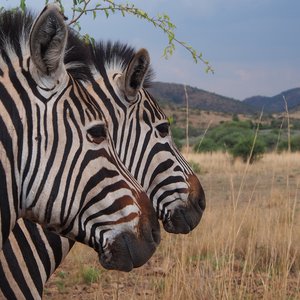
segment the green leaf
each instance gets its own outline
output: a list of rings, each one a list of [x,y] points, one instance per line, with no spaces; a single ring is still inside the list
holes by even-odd
[[[105,7],[104,11],[107,19],[109,17],[109,13],[107,9]]]
[[[104,11],[106,18],[115,13],[118,12],[124,17],[128,14],[133,15],[138,18],[147,21],[167,35],[168,43],[163,52],[163,57],[167,59],[172,56],[175,50],[175,43],[180,45],[186,49],[190,54],[195,63],[202,62],[206,67],[205,71],[207,72],[215,73],[208,61],[204,60],[201,53],[198,53],[192,46],[185,42],[178,40],[175,33],[176,25],[171,20],[170,16],[165,13],[158,13],[156,16],[152,17],[145,11],[135,6],[135,4],[129,2],[125,3],[117,3],[113,0],[101,0],[96,1],[86,0],[72,0],[73,4],[72,8],[74,21],[70,22],[79,32],[81,29],[79,21],[81,15],[91,13],[94,20],[97,16],[97,11]],[[25,0],[20,0],[20,8],[23,12],[26,9]],[[52,0],[60,5],[62,12],[64,9],[62,4],[62,0]],[[91,37],[83,39],[91,41]],[[49,0],[44,0],[47,4]]]
[[[26,7],[26,2],[25,4],[26,0],[20,0],[20,7],[23,13],[24,11],[25,13]]]

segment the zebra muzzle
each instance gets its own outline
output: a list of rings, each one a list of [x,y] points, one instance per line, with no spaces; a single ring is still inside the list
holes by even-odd
[[[140,219],[135,231],[125,231],[115,236],[113,241],[104,250],[100,245],[99,254],[99,259],[102,266],[107,269],[129,272],[134,268],[140,267],[148,261],[155,251],[160,241],[160,230],[159,223],[154,210],[152,206],[146,204],[144,213],[140,217]]]
[[[177,233],[186,234],[193,230],[199,223],[201,219],[206,206],[205,194],[201,185],[196,175],[190,175],[188,179],[190,186],[188,200],[186,203],[178,205],[173,211],[169,212],[168,217],[163,221],[163,225],[165,230],[170,233]]]
[[[102,249],[100,246],[99,253],[99,259],[102,266],[107,269],[112,270],[116,270],[128,272],[135,268],[139,267],[146,263],[150,258],[155,251],[160,240],[160,234],[156,230],[152,230],[152,237],[146,236],[148,237],[143,239],[138,237],[133,233],[129,232],[125,232],[120,234],[116,237],[114,241],[107,249]]]

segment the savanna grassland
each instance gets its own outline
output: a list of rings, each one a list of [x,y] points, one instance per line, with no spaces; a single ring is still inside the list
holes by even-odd
[[[157,251],[146,265],[129,273],[106,271],[100,266],[96,253],[85,246],[77,244],[62,265],[48,283],[45,290],[44,299],[185,299],[300,299],[300,153],[265,154],[262,159],[250,165],[237,160],[233,161],[231,157],[225,153],[210,153],[194,154],[190,153],[187,158],[196,169],[206,193],[207,207],[201,222],[193,232],[187,235],[173,235],[162,232],[162,241]]]

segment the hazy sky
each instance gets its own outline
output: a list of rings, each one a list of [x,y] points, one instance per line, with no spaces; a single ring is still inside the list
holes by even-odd
[[[167,37],[153,26],[131,16],[124,18],[118,14],[108,19],[103,15],[99,15],[94,21],[91,17],[82,21],[82,33],[86,32],[98,39],[104,39],[119,40],[130,44],[138,48],[144,47],[149,50],[157,81],[184,83],[226,96],[242,100],[247,97],[258,95],[271,96],[288,89],[300,86],[300,0],[138,0],[130,2],[143,9],[153,16],[165,12],[177,26],[177,38],[191,44],[194,48],[203,53],[204,58],[210,61],[215,71],[214,75],[205,73],[203,65],[194,63],[189,53],[178,45],[174,55],[168,60],[162,59],[162,52],[167,43]],[[43,7],[44,0],[26,0],[27,6],[37,11]],[[18,4],[17,0],[0,0],[0,4],[6,7]],[[73,2],[69,0],[63,3]]]

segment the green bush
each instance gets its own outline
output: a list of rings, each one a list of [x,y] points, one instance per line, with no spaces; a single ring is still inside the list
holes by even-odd
[[[293,152],[298,151],[300,151],[300,136],[296,135],[298,136],[292,136],[290,141],[291,147],[291,149],[289,149]],[[288,141],[286,137],[285,139],[281,140],[281,141],[278,146],[278,151],[280,152],[284,151],[288,151]]]
[[[288,142],[285,138],[285,140],[281,140],[278,145],[278,150],[279,152],[288,151]]]
[[[274,151],[278,145],[278,142],[279,134],[275,132],[272,131],[265,134],[259,136],[263,141],[268,151]]]
[[[173,141],[178,149],[181,150],[182,147],[184,143],[185,139],[185,130],[179,127],[173,125],[173,127],[171,124],[171,136],[172,134]]]
[[[264,143],[261,139],[257,138],[254,145],[253,146],[254,140],[254,135],[249,135],[242,138],[230,151],[234,158],[240,158],[245,162],[247,162],[249,158],[249,162],[252,163],[262,157],[262,155],[265,151],[265,145]],[[252,150],[252,155],[251,153]]]
[[[252,146],[253,141],[257,126],[255,123],[250,120],[242,121],[238,121],[234,117],[235,121],[224,122],[219,124],[219,125],[210,129],[206,132],[205,136],[200,138],[195,142],[193,147],[195,152],[229,151],[235,157],[241,157],[245,162],[248,159]],[[254,147],[251,162],[257,160],[266,151],[288,151],[287,132],[287,128],[279,128],[283,120],[272,119],[270,123],[264,126],[260,126],[257,136],[256,144]],[[295,130],[292,126],[290,130],[291,138],[291,151],[300,151],[300,139],[299,130]],[[183,137],[182,142],[186,141]]]
[[[175,126],[171,126],[171,132],[173,139],[185,139],[185,130],[182,128]]]
[[[291,137],[291,149],[293,152],[296,151],[300,151],[300,136],[298,135],[296,136]]]
[[[230,150],[245,136],[253,133],[253,123],[250,121],[232,121],[230,122],[225,122],[220,125],[209,130],[201,142],[201,139],[195,144],[194,149],[197,152],[208,152],[215,151],[219,150],[224,151]]]
[[[248,134],[252,132],[251,130],[250,132],[243,130],[238,130],[240,131],[229,132],[220,138],[218,142],[218,143],[222,149],[223,147],[225,151],[227,149],[232,149],[243,137],[246,133]]]
[[[189,137],[196,137],[200,136],[203,132],[203,129],[195,127],[191,125],[189,125]]]
[[[225,124],[225,127],[234,128],[247,128],[251,129],[255,127],[255,126],[251,120],[245,120],[243,121],[235,121],[227,122],[223,123],[223,127]]]
[[[215,141],[211,138],[207,137],[204,137],[203,140],[199,140],[194,146],[194,151],[197,152],[210,152],[217,151],[218,149],[218,148]]]

